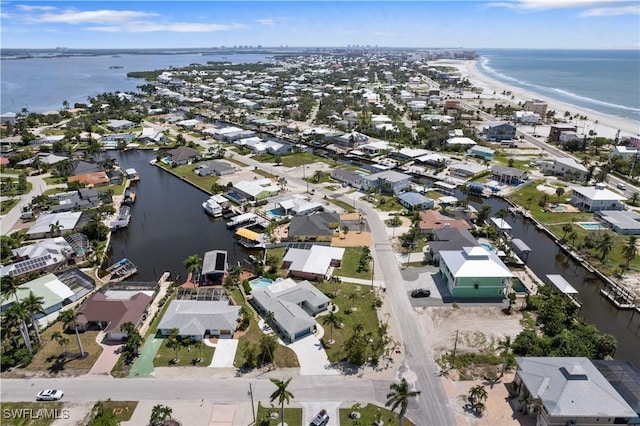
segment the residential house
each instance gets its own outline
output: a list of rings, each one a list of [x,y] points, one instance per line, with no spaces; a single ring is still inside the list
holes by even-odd
[[[251,181],[241,181],[234,184],[233,187],[235,191],[245,198],[252,201],[257,201],[277,195],[280,191],[280,187],[267,177],[262,179],[258,179]]]
[[[412,177],[409,175],[391,170],[387,170],[364,177],[365,185],[362,189],[367,190],[378,190],[382,193],[389,194],[398,194],[410,186]]]
[[[166,156],[165,161],[171,164],[182,165],[192,162],[196,159],[200,157],[201,153],[196,149],[184,146],[182,146],[168,151]]]
[[[232,174],[236,171],[235,167],[226,162],[218,160],[211,160],[204,162],[198,163],[195,170],[195,173],[200,176],[206,176],[210,175],[221,176]]]
[[[154,128],[144,127],[142,132],[138,139],[142,143],[162,145],[167,143],[169,140],[168,136],[161,131]]]
[[[77,159],[73,159],[75,160],[71,160],[71,164],[70,173],[71,176],[97,172],[104,171],[103,166],[93,161],[88,161]]]
[[[415,192],[405,192],[398,195],[398,202],[402,205],[410,210],[423,210],[433,208],[434,204],[434,200],[428,198],[419,193]]]
[[[232,338],[238,326],[240,306],[232,305],[225,301],[206,301],[181,299],[171,301],[158,326],[159,335],[166,336],[170,335],[173,329],[177,329],[180,338],[189,338],[194,341],[200,341],[210,337],[227,338]]]
[[[539,100],[528,100],[524,102],[523,107],[524,111],[535,113],[542,117],[546,117],[548,104],[546,102]]]
[[[475,145],[467,151],[467,155],[474,157],[479,158],[486,161],[490,161],[493,160],[496,151],[488,147],[479,145]]]
[[[451,159],[449,156],[438,153],[431,153],[417,158],[414,160],[418,163],[425,164],[434,167],[441,167],[449,165],[451,163]]]
[[[599,219],[615,232],[622,235],[640,235],[640,214],[634,211],[601,210],[597,212]]]
[[[81,184],[90,188],[105,186],[110,184],[110,180],[105,171],[101,171],[97,172],[89,173],[79,175],[69,176],[66,181],[69,183],[77,182]]]
[[[625,159],[628,159],[636,157],[640,155],[640,151],[637,147],[633,146],[615,146],[611,153],[611,157],[621,157]]]
[[[67,211],[75,211],[98,207],[101,200],[98,191],[92,188],[82,188],[77,191],[72,191],[60,194],[54,194],[54,196],[48,198],[57,200],[58,204],[51,207],[51,212],[56,213]]]
[[[487,167],[476,163],[454,163],[449,166],[449,172],[451,175],[458,176],[464,178],[471,178],[487,170]]]
[[[67,266],[72,263],[76,253],[66,240],[62,237],[57,237],[39,241],[35,243],[20,247],[12,250],[13,256],[13,262],[0,267],[0,274],[3,276],[7,275],[16,277],[31,273],[40,273],[51,272],[61,267]]]
[[[17,166],[29,167],[28,166],[34,167],[33,164],[37,158],[40,163],[51,166],[61,162],[68,159],[68,157],[60,156],[50,153],[40,152],[34,157],[29,158],[24,160],[17,163]]]
[[[333,169],[330,174],[331,178],[344,183],[352,187],[360,189],[364,188],[368,182],[363,174],[357,173],[352,171],[341,169]]]
[[[424,149],[418,148],[409,148],[405,147],[400,149],[396,151],[390,152],[389,156],[393,158],[397,158],[398,160],[403,161],[413,160],[420,157],[424,156],[430,153],[430,151]]]
[[[505,297],[511,285],[511,278],[514,276],[508,268],[500,259],[495,252],[479,246],[474,247],[465,247],[461,250],[446,250],[440,251],[439,270],[453,298],[497,298],[501,299]]]
[[[39,216],[34,224],[29,229],[26,234],[29,239],[37,239],[46,237],[56,233],[61,234],[65,234],[74,230],[78,223],[83,212],[63,212],[61,213],[44,213]]]
[[[334,212],[322,212],[311,215],[296,216],[291,219],[288,230],[288,240],[292,241],[331,242],[332,238],[335,234],[340,222],[340,216]]]
[[[573,180],[583,181],[586,177],[588,171],[586,167],[579,163],[575,159],[568,157],[564,157],[562,158],[556,158],[552,163],[548,162],[543,162],[541,165],[541,172],[545,174],[551,174],[557,176],[561,176],[568,179],[573,177]]]
[[[424,210],[419,212],[420,220],[418,226],[422,234],[427,234],[435,232],[435,230],[446,228],[454,228],[471,229],[471,227],[467,221],[463,219],[458,219],[444,215],[440,212],[436,210]]]
[[[592,212],[604,210],[622,210],[625,205],[621,202],[627,198],[620,195],[606,188],[605,184],[600,183],[592,187],[572,187],[572,195],[569,202],[584,211],[588,212]]]
[[[516,111],[513,115],[514,121],[518,123],[530,125],[540,124],[541,120],[541,116],[535,112],[529,111]]]
[[[262,316],[272,313],[272,320],[270,324],[283,341],[291,343],[315,332],[316,322],[312,316],[327,310],[330,299],[309,282],[305,281],[298,283],[291,279],[278,280],[269,286],[252,290],[251,303]]]
[[[509,167],[497,164],[492,166],[491,171],[491,179],[495,180],[501,183],[504,183],[512,185],[518,185],[522,183],[528,179],[528,175],[527,172],[513,167]]]
[[[322,280],[326,278],[331,267],[340,267],[345,248],[332,247],[321,245],[314,245],[309,249],[289,248],[283,259],[283,268],[289,269],[289,275],[309,280]]]
[[[344,149],[353,149],[359,147],[368,143],[369,137],[361,133],[357,132],[351,132],[353,133],[344,134],[335,138],[334,143],[337,147]]]
[[[473,146],[477,144],[474,140],[467,137],[459,137],[455,136],[457,137],[452,137],[446,140],[446,143],[447,147],[471,146]]]
[[[17,114],[12,112],[5,112],[7,113],[2,113],[0,116],[0,124],[5,125],[7,124],[11,125],[15,125],[17,116]]]
[[[360,146],[359,150],[363,152],[364,155],[369,156],[373,156],[387,152],[389,149],[389,143],[385,141],[377,141],[375,142],[371,142],[364,145]]]
[[[137,329],[147,316],[149,306],[155,297],[159,288],[158,284],[154,282],[147,283],[129,282],[123,283],[119,282],[107,283],[89,298],[79,309],[78,322],[82,329],[98,329],[102,331],[108,340],[116,342],[125,340],[128,336],[121,328],[124,323],[131,322]]]
[[[112,134],[101,136],[100,143],[103,148],[107,150],[113,150],[117,149],[121,146],[125,146],[133,142],[136,138],[136,134],[132,133],[119,133],[115,134]]]
[[[472,235],[468,229],[462,227],[458,228],[454,227],[445,227],[432,230],[433,240],[429,241],[428,248],[425,252],[425,256],[427,260],[434,264],[439,264],[441,251],[461,250],[465,247],[476,247],[480,245],[476,238]]]
[[[137,125],[133,122],[128,120],[120,120],[112,119],[107,122],[106,125],[107,128],[113,131],[121,131],[134,128]]]
[[[639,416],[588,358],[580,357],[516,357],[517,370],[514,381],[514,388],[524,402],[527,411],[537,413],[536,426],[577,425],[632,424]]]
[[[483,137],[487,140],[491,141],[495,141],[510,140],[516,138],[516,127],[512,124],[508,122],[502,121],[491,123],[483,127],[482,132]]]
[[[321,203],[312,201],[300,194],[294,194],[289,198],[281,200],[277,203],[277,205],[285,215],[308,215],[319,211],[323,211],[323,207]]]
[[[564,124],[554,124],[556,125],[551,125],[549,134],[548,139],[551,142],[560,142],[560,134],[565,131],[573,131],[573,132],[577,131],[577,127],[572,125]]]

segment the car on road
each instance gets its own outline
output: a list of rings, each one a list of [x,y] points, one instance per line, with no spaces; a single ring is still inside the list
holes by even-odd
[[[627,189],[627,188],[626,184],[620,183],[618,183],[617,186],[618,189],[623,190],[623,191]]]
[[[52,389],[46,389],[48,390],[43,390],[38,393],[36,397],[37,402],[38,401],[57,401],[63,398],[64,392],[60,390]]]
[[[425,289],[421,288],[423,289],[416,289],[411,292],[411,297],[414,298],[419,298],[428,297],[431,295],[431,291],[429,289]]]
[[[322,409],[311,422],[309,426],[325,426],[328,422],[330,418],[326,410]]]

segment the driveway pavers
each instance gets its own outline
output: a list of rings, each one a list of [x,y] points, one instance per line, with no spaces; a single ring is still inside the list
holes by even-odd
[[[235,339],[218,339],[218,340],[215,346],[215,350],[212,361],[209,367],[226,368],[231,368],[235,366],[233,364],[239,341]]]

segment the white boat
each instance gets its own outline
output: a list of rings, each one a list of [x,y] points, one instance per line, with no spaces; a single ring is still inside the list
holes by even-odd
[[[157,159],[153,159],[148,162],[152,165],[155,165],[157,163]]]
[[[222,216],[223,212],[223,209],[218,202],[216,202],[212,197],[202,203],[202,205],[206,213],[214,217],[218,217]]]

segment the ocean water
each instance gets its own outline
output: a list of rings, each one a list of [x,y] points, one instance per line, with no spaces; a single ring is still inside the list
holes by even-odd
[[[126,91],[136,91],[138,86],[144,84],[144,80],[128,78],[127,73],[133,71],[146,71],[184,66],[194,63],[203,64],[207,62],[229,61],[235,63],[259,62],[269,60],[267,56],[259,54],[215,55],[202,55],[198,53],[186,53],[182,54],[122,54],[95,56],[74,56],[49,58],[3,59],[0,63],[1,70],[0,103],[0,112],[19,112],[25,107],[31,112],[44,112],[62,109],[62,101],[67,100],[72,107],[75,102],[86,102],[88,97],[107,92]],[[113,65],[124,68],[113,69]]]
[[[479,70],[488,76],[514,86],[554,99],[607,114],[640,120],[640,50],[616,50],[612,51],[592,50],[510,50],[488,49],[479,51]]]

